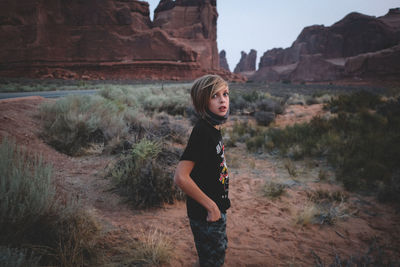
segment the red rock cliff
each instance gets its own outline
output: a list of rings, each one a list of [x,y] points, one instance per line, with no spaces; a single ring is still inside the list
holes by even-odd
[[[204,0],[179,0],[175,1],[161,0],[155,14],[154,23],[150,20],[148,3],[143,1],[129,0],[48,0],[1,0],[0,5],[0,76],[8,76],[53,77],[66,75],[70,78],[80,78],[84,77],[99,78],[180,79],[192,79],[207,72],[219,72],[219,59],[216,38],[216,27],[218,15],[216,8],[216,1]]]
[[[329,27],[318,25],[305,27],[291,47],[284,49],[280,48],[269,50],[261,57],[258,71],[251,79],[262,81],[270,80],[315,81],[328,81],[346,78],[386,78],[385,71],[371,71],[380,69],[391,70],[398,70],[400,65],[389,58],[398,58],[398,49],[391,49],[400,43],[400,8],[390,9],[387,15],[378,18],[357,13],[350,13],[341,20]],[[369,61],[368,68],[357,67],[359,63]],[[373,66],[374,62],[385,65]],[[390,77],[397,76],[390,71]],[[373,60],[376,56],[380,60]],[[384,57],[380,52],[385,53]]]

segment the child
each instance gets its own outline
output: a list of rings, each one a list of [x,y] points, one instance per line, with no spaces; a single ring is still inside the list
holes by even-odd
[[[220,130],[221,125],[226,121],[229,114],[229,90],[228,85],[219,75],[206,75],[195,80],[191,90],[191,96],[194,107],[200,118],[193,129],[188,142],[176,170],[174,179],[176,184],[187,194],[187,211],[199,259],[200,266],[223,266],[227,246],[226,223],[226,211],[230,206],[230,201],[228,197],[229,178],[224,153],[224,147]]]

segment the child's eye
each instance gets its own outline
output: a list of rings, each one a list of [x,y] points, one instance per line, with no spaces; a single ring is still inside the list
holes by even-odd
[[[224,96],[229,96],[229,92],[226,92],[225,91]]]

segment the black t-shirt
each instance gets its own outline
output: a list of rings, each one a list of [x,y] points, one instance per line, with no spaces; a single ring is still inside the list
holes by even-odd
[[[184,160],[193,161],[195,164],[193,169],[190,174],[191,177],[201,190],[216,203],[222,213],[225,213],[230,206],[230,201],[228,197],[229,179],[227,167],[224,152],[224,146],[222,140],[221,132],[201,118],[194,127],[185,150],[180,160]],[[188,196],[187,199],[187,210],[189,218],[205,220],[207,216],[207,210],[193,199]]]

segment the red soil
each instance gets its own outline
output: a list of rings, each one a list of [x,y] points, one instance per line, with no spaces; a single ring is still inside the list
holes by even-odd
[[[301,186],[291,187],[284,196],[276,200],[270,200],[262,196],[259,191],[265,180],[275,180],[281,177],[277,163],[271,159],[248,155],[243,147],[228,148],[227,158],[238,162],[230,169],[232,207],[228,213],[228,234],[229,242],[225,266],[311,266],[315,264],[314,253],[320,257],[324,264],[331,264],[337,254],[342,259],[365,254],[375,240],[379,245],[386,246],[383,251],[398,262],[400,258],[400,216],[393,207],[377,203],[374,199],[352,194],[346,204],[349,211],[347,219],[339,220],[333,225],[310,225],[300,226],[295,223],[296,213],[307,205],[306,189],[323,188],[327,190],[343,190],[339,186],[321,183],[305,183]],[[185,204],[181,202],[161,208],[142,211],[133,210],[121,202],[118,196],[108,191],[110,182],[104,178],[105,168],[114,159],[110,156],[98,155],[73,158],[60,153],[49,146],[39,137],[40,129],[40,120],[37,116],[38,105],[46,101],[52,101],[37,97],[14,100],[0,100],[0,138],[7,136],[15,138],[17,144],[25,146],[28,150],[41,153],[46,161],[54,165],[54,176],[61,187],[68,192],[77,194],[87,208],[100,222],[105,234],[102,241],[105,248],[110,248],[108,257],[113,257],[111,248],[130,246],[129,241],[139,238],[141,230],[158,229],[172,240],[174,255],[170,266],[192,266],[196,260],[196,252],[186,216]],[[300,108],[311,115],[322,111],[320,107]],[[287,116],[277,117],[276,125],[287,124],[289,120]]]

